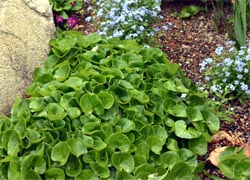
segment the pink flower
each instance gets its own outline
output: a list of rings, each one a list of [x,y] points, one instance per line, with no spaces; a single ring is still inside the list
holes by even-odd
[[[69,3],[72,5],[70,6],[74,7],[76,4],[76,2],[74,1]]]
[[[57,16],[56,19],[57,24],[58,23],[62,23],[64,19],[62,16]]]
[[[77,23],[77,19],[73,17],[69,17],[67,21],[67,23],[69,27],[69,28],[73,28]]]

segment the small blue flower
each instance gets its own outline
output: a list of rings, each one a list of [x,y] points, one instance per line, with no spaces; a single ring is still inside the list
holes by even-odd
[[[221,47],[216,48],[215,52],[217,55],[221,55],[223,50],[224,50],[224,47],[221,46]]]
[[[244,73],[248,73],[249,71],[249,69],[245,68],[244,71]]]
[[[237,81],[236,79],[234,82],[235,85],[238,85],[239,83],[238,79]]]
[[[241,49],[238,53],[238,55],[242,56],[243,55],[246,53],[242,50]]]
[[[231,84],[227,84],[229,85],[227,87],[232,91],[236,90],[235,89],[235,86]]]
[[[165,32],[166,31],[168,30],[168,26],[164,25],[163,24],[162,28]]]
[[[250,60],[250,54],[249,54],[244,58],[248,61]]]
[[[244,77],[240,74],[238,74],[237,77],[238,79],[242,79]]]
[[[90,22],[92,18],[92,17],[89,16],[85,18],[86,23],[87,22]]]
[[[225,75],[227,77],[229,77],[230,76],[230,72],[226,72]]]
[[[248,87],[243,81],[241,84],[241,90],[244,91],[248,91]]]
[[[233,62],[234,61],[229,58],[226,58],[224,61],[227,66],[231,66],[231,65]]]

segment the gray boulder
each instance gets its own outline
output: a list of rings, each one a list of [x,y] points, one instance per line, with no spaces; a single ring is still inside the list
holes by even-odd
[[[42,65],[49,52],[50,48],[48,44],[49,40],[55,35],[55,28],[53,20],[52,11],[50,6],[48,0],[0,0],[0,66],[0,114],[9,114],[12,105],[17,96],[24,96],[24,91],[27,85],[29,85],[32,81],[32,75],[34,68]]]

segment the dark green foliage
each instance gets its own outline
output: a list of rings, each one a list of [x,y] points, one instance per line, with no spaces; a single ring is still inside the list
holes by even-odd
[[[171,64],[162,51],[155,48],[143,48],[131,40],[123,41],[116,39],[104,39],[94,34],[84,37],[79,32],[65,31],[49,42],[53,49],[43,67],[35,70],[34,75],[34,82],[27,88],[26,92],[29,98],[16,100],[11,112],[11,117],[1,117],[0,124],[0,179],[98,179],[110,178],[115,179],[147,179],[150,174],[164,176],[168,179],[178,178],[191,179],[197,174],[197,154],[206,154],[206,143],[209,139],[209,133],[215,133],[219,128],[219,119],[208,109],[203,95],[198,92],[192,82],[184,77],[177,64]]]

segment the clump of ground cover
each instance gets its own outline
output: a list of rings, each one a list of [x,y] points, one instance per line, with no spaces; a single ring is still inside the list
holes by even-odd
[[[203,170],[202,163],[198,163],[196,155],[204,155],[207,151],[207,143],[210,139],[210,134],[219,131],[219,118],[208,108],[204,94],[200,94],[190,79],[185,77],[177,64],[172,64],[161,50],[156,48],[146,48],[130,40],[120,40],[115,38],[105,39],[98,35],[82,36],[80,32],[66,31],[59,34],[57,38],[50,41],[52,50],[43,67],[34,70],[34,82],[27,88],[26,92],[29,98],[16,100],[9,117],[2,116],[0,122],[0,175],[1,179],[15,179],[19,178],[28,179],[96,179],[100,178],[121,179],[145,179],[160,176],[170,179],[178,178],[193,179],[199,179],[198,174]]]

